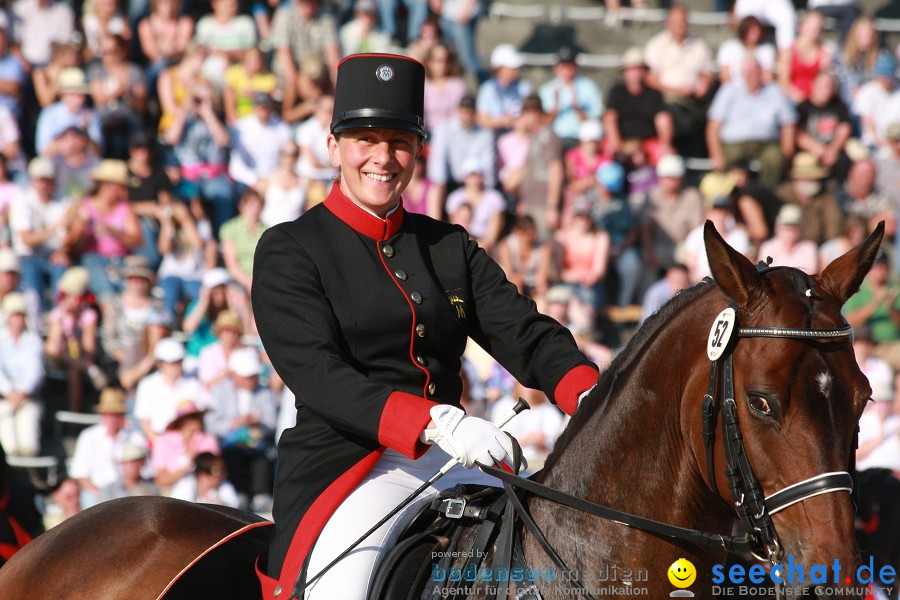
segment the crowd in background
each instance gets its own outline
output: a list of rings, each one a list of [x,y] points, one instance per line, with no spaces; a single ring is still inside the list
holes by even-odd
[[[484,58],[476,52],[476,26],[485,9],[479,0],[292,0],[260,2],[177,0],[89,0],[76,8],[63,0],[15,0],[0,16],[0,442],[9,457],[45,453],[51,409],[98,414],[98,422],[81,431],[44,517],[46,527],[102,500],[136,494],[162,494],[265,511],[270,509],[275,440],[295,417],[292,394],[273,371],[256,336],[250,299],[255,245],[266,228],[298,217],[325,198],[336,176],[325,143],[331,120],[334,78],[340,57],[359,52],[402,52],[424,63],[427,146],[403,199],[405,209],[462,225],[504,268],[511,282],[572,331],[583,351],[603,368],[627,337],[627,324],[641,322],[679,291],[709,275],[701,227],[709,219],[732,247],[749,257],[816,273],[884,220],[888,231],[884,250],[860,292],[848,302],[845,316],[858,332],[853,348],[876,393],[863,418],[858,465],[900,470],[900,395],[894,374],[900,367],[900,258],[893,249],[900,198],[900,97],[896,47],[889,47],[854,1],[813,1],[799,14],[788,0],[736,0],[732,36],[716,50],[689,30],[687,8],[671,6],[663,29],[642,47],[623,48],[620,75],[606,91],[580,69],[577,47],[560,47],[549,79],[539,82],[522,77],[523,58],[514,46],[500,43]],[[463,361],[467,410],[489,416],[521,394],[533,408],[510,425],[534,466],[551,450],[564,416],[539,393],[525,389],[475,345]],[[50,406],[51,380],[64,397]],[[826,33],[826,17],[838,20],[836,34]],[[606,26],[618,26],[612,1]]]

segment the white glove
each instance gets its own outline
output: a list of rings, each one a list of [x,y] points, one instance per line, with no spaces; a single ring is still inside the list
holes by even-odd
[[[466,415],[462,409],[449,405],[436,405],[429,410],[436,428],[424,430],[420,437],[424,443],[436,443],[443,450],[467,468],[472,468],[477,463],[491,467],[495,461],[499,462],[513,455],[513,444],[509,437],[492,423],[483,419]]]

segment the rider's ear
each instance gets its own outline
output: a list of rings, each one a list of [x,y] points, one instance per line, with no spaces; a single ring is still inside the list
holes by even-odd
[[[870,235],[858,246],[827,265],[818,278],[821,289],[834,297],[842,304],[857,291],[876,258],[884,233],[884,221],[881,221]]]
[[[704,227],[704,240],[711,272],[714,279],[726,295],[741,307],[747,305],[761,281],[760,275],[749,259],[730,247],[719,234],[711,221],[707,220]]]

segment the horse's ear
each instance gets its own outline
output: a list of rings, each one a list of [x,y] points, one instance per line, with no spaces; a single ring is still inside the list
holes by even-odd
[[[884,221],[881,221],[870,235],[858,246],[828,264],[819,276],[818,280],[822,290],[830,294],[842,304],[846,302],[859,288],[866,275],[870,269],[876,257],[884,235]]]
[[[707,220],[704,227],[704,240],[710,269],[714,279],[726,295],[742,307],[748,303],[754,291],[760,284],[761,278],[757,270],[747,258],[729,246],[720,235],[711,221]]]

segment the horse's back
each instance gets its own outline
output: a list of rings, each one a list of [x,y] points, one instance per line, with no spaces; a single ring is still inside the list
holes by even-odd
[[[83,512],[38,537],[19,552],[0,571],[0,600],[18,600],[31,597],[114,599],[158,598],[185,569],[207,554],[217,560],[222,558],[221,546],[236,536],[267,523],[251,513],[228,510],[161,497],[135,497],[106,502]],[[247,564],[240,569],[226,569],[243,580],[253,575],[253,564],[249,556],[253,549],[244,548],[237,552]],[[257,535],[250,544],[261,547],[266,541]]]

